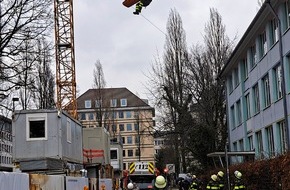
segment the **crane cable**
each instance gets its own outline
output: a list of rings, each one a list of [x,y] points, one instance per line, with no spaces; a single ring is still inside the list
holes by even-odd
[[[147,18],[141,13],[139,14],[146,20],[154,27],[166,36],[168,35],[164,32],[157,26],[151,21]],[[133,9],[135,9],[134,6]]]
[[[140,15],[146,20],[153,26],[162,33],[166,36],[168,35],[164,32],[152,22],[142,14]]]

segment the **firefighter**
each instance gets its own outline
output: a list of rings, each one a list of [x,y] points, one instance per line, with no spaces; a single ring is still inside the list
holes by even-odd
[[[217,179],[219,184],[220,190],[224,190],[225,183],[224,176],[224,172],[220,171],[219,171],[217,175]]]
[[[242,173],[238,171],[235,171],[234,174],[235,177],[233,187],[234,190],[245,190],[246,188],[243,182],[242,177]]]
[[[154,182],[154,188],[152,189],[157,190],[166,190],[167,188],[167,184],[165,179],[162,175],[158,175],[160,176],[157,176]]]
[[[219,186],[217,179],[217,175],[213,174],[212,176],[211,174],[211,178],[206,187],[206,189],[210,189],[219,190],[220,189]]]
[[[199,189],[200,183],[198,179],[197,179],[196,175],[192,175],[192,182],[189,188],[189,190],[199,190],[200,188]]]
[[[138,2],[137,3],[135,7],[135,12],[133,12],[133,14],[138,15],[139,15],[140,12],[141,14],[142,7],[144,7],[148,6],[151,2],[153,0],[141,0]]]

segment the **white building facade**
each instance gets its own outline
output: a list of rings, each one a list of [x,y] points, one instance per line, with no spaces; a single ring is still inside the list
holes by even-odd
[[[289,141],[290,135],[289,130],[290,94],[290,0],[272,0],[269,2],[265,2],[262,6],[245,33],[234,50],[230,58],[224,67],[220,76],[224,78],[226,83],[227,114],[230,151],[255,151],[257,159],[268,158],[282,154],[289,150]],[[281,34],[278,32],[281,27]]]

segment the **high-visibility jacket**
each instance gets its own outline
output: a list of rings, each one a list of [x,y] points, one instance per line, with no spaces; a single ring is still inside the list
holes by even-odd
[[[221,190],[223,190],[225,185],[224,178],[220,176],[218,176],[218,182],[220,189]]]
[[[210,180],[206,187],[206,189],[211,190],[209,189],[219,190],[220,190],[220,189],[219,185],[217,181]]]
[[[195,178],[195,180],[193,180],[189,188],[189,190],[198,190],[198,185],[199,187],[198,182]]]
[[[233,187],[234,190],[245,190],[246,188],[244,184],[241,179],[235,179]]]

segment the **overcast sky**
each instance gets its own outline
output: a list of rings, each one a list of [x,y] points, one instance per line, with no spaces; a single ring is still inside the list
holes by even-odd
[[[148,98],[146,89],[144,86],[148,80],[146,76],[157,53],[162,55],[164,50],[166,26],[170,10],[175,8],[182,18],[184,29],[186,33],[187,44],[189,48],[194,44],[203,42],[202,37],[204,30],[205,23],[209,21],[210,8],[216,8],[223,18],[223,22],[226,26],[226,33],[232,39],[236,34],[239,40],[242,36],[257,12],[258,6],[257,0],[154,0],[147,8],[143,8],[141,15],[133,15],[134,7],[127,8],[122,5],[123,0],[74,0],[74,7],[75,50],[76,60],[76,78],[78,88],[81,94],[93,86],[93,72],[95,60],[100,60],[102,64],[105,77],[107,83],[107,87],[125,87],[142,98]]]

